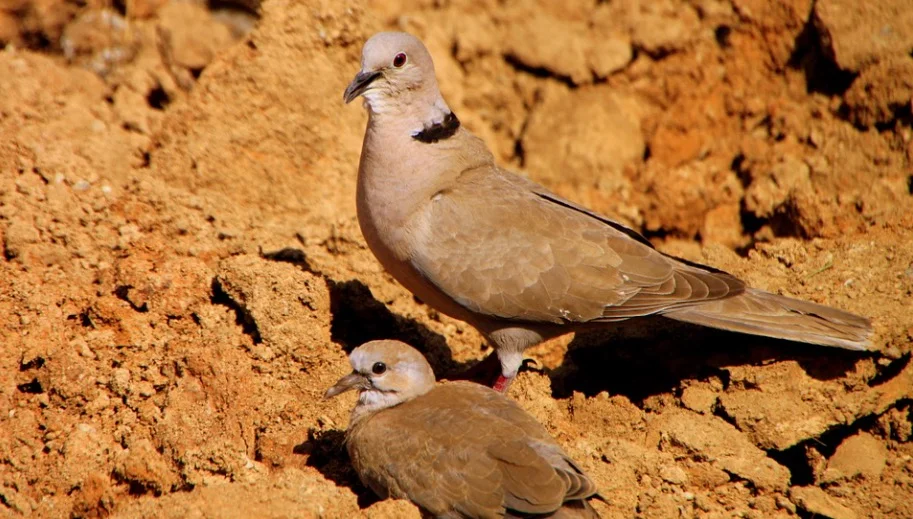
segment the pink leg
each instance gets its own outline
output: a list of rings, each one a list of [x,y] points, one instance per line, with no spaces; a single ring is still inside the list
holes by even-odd
[[[512,382],[514,377],[506,377],[501,373],[493,385],[493,389],[503,394],[506,394]]]

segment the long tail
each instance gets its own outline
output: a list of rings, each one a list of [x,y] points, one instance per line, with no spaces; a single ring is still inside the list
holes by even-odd
[[[733,297],[671,311],[663,314],[667,318],[732,331],[813,344],[837,347],[854,350],[868,350],[871,346],[872,325],[867,318],[826,306],[781,296],[759,290],[749,288],[743,293]]]

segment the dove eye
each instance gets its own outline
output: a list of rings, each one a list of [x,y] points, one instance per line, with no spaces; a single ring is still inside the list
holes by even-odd
[[[397,68],[401,68],[406,63],[407,59],[407,57],[405,53],[398,53],[394,58],[393,62],[393,66]]]
[[[376,362],[372,367],[372,371],[374,374],[379,375],[383,374],[387,370],[387,366],[382,362]]]

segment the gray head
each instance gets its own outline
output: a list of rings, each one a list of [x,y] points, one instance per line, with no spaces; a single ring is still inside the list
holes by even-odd
[[[330,398],[349,390],[359,390],[359,399],[353,414],[357,416],[367,412],[371,412],[394,406],[424,394],[435,386],[435,378],[432,368],[422,354],[407,344],[392,340],[380,340],[366,343],[354,349],[349,357],[353,369],[352,373],[342,378],[333,386],[326,391],[325,398]]]
[[[371,111],[377,114],[408,109],[416,110],[422,112],[432,107],[439,113],[449,113],[449,110],[441,97],[435,76],[434,65],[430,54],[421,41],[413,35],[400,32],[380,32],[367,40],[362,50],[362,67],[344,93],[344,100],[347,104],[359,96],[364,96]]]

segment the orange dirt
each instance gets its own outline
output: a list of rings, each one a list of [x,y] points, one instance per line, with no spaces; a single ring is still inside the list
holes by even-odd
[[[487,140],[502,164],[523,170],[555,191],[641,229],[663,250],[727,270],[760,288],[840,307],[874,318],[876,353],[861,354],[652,322],[634,323],[603,334],[561,338],[528,351],[538,366],[521,374],[511,395],[540,420],[597,481],[608,503],[596,503],[604,517],[913,517],[913,127],[913,17],[906,0],[660,0],[564,3],[479,0],[434,2],[281,0],[241,2],[211,11],[197,3],[139,0],[117,3],[58,0],[0,0],[0,171],[0,515],[46,517],[418,517],[407,502],[377,502],[351,472],[341,441],[353,397],[324,402],[320,395],[348,366],[345,352],[369,338],[402,338],[424,350],[440,376],[455,373],[488,354],[479,333],[422,305],[384,273],[365,246],[354,215],[354,181],[365,118],[363,109],[341,104],[341,93],[357,69],[362,42],[378,29],[411,30],[428,42],[445,95],[467,126]]]

